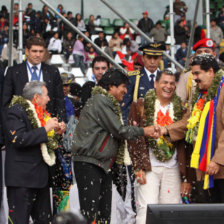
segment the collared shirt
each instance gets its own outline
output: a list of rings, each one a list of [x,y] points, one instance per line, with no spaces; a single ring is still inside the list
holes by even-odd
[[[153,74],[155,75],[153,82],[154,80],[155,82],[157,73],[159,70],[158,68],[154,73],[151,73],[148,69],[147,71],[146,67],[144,67],[146,73],[149,79],[150,82],[151,80],[151,79],[150,75]]]
[[[29,83],[31,81],[32,77],[32,75],[29,70],[28,66],[26,66],[27,68],[28,77]],[[38,76],[40,73],[41,66],[41,62],[40,64],[36,65],[37,69],[36,72]],[[33,73],[33,67],[32,69],[33,65],[32,64],[28,62],[28,59],[27,62],[29,65]],[[43,81],[43,77],[42,72],[41,70],[40,80],[38,81]]]

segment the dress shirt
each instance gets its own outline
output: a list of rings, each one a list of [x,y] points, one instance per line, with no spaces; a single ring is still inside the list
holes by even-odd
[[[38,78],[40,73],[41,67],[41,63],[37,65],[34,65],[37,67],[36,74],[37,72]],[[27,67],[28,78],[29,82],[30,82],[32,78],[32,75],[29,70],[28,65]],[[30,67],[32,72],[33,72],[33,68],[31,67],[35,66],[33,65],[27,61],[27,63],[28,63]],[[42,72],[41,70],[40,80],[38,81],[43,81],[43,77]]]
[[[157,80],[156,79],[157,72],[160,71],[158,69],[153,73],[152,73],[148,70],[147,70],[145,66],[144,68],[149,79],[150,82],[151,80],[150,74],[151,75],[152,74],[156,75],[154,76],[154,80],[153,81]]]

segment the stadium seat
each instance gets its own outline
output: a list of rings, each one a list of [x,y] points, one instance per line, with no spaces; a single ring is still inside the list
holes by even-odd
[[[108,42],[109,44],[109,42],[112,37],[112,35],[106,35],[106,39]]]
[[[112,35],[115,31],[114,27],[104,27],[104,33],[108,35]]]
[[[86,18],[84,20],[85,25],[87,26],[89,21],[89,20],[90,19]]]
[[[88,80],[93,81],[94,81],[92,78],[93,72],[92,74],[92,69],[93,68],[89,67],[86,73],[86,76]]]
[[[93,34],[95,35],[91,35],[91,40],[94,42],[95,39],[99,37],[99,35],[97,34]]]
[[[74,63],[74,59],[72,53],[69,57],[68,62],[69,64],[73,64]]]
[[[110,19],[108,18],[101,18],[100,26],[103,27],[110,27],[111,26]]]
[[[138,24],[138,19],[131,19],[129,20],[137,26]]]
[[[121,19],[117,18],[113,20],[113,25],[116,27],[122,27],[124,25],[124,21]]]
[[[51,56],[50,63],[50,64],[55,65],[61,65],[65,63],[65,59],[64,55],[60,54],[54,54]]]
[[[78,68],[72,68],[70,72],[71,73],[76,77],[84,77],[84,75],[81,70],[81,69],[77,67]]]

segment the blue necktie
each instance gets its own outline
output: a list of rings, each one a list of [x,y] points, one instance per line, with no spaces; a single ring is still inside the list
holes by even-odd
[[[152,87],[153,89],[154,87],[154,78],[155,76],[156,75],[152,74],[150,76],[150,84]]]
[[[31,81],[38,80],[38,77],[36,71],[38,68],[36,66],[32,66],[33,72],[31,75],[32,75],[31,80]]]

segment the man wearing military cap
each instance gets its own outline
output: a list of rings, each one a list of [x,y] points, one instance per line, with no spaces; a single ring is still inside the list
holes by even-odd
[[[182,74],[181,75],[178,84],[177,83],[176,94],[180,97],[181,97],[183,103],[186,103],[191,101],[192,93],[194,90],[196,86],[196,84],[193,79],[193,76],[191,70],[187,72]],[[195,56],[199,55],[200,54],[210,54],[216,57],[215,45],[213,41],[214,40],[212,40],[208,38],[205,38],[201,40],[197,41],[193,47],[193,51],[195,51]]]
[[[157,73],[159,69],[159,65],[162,58],[163,51],[165,50],[165,44],[161,42],[162,43],[150,43],[144,46],[139,48],[140,51],[143,51],[143,55],[142,60],[143,58],[144,67],[139,71],[140,70],[133,71],[128,73],[130,83],[127,87],[127,93],[124,97],[124,102],[123,100],[122,107],[123,117],[126,123],[128,116],[130,107],[133,101],[135,101],[139,98],[144,98],[146,92],[150,89],[154,88],[154,81],[156,77]]]

